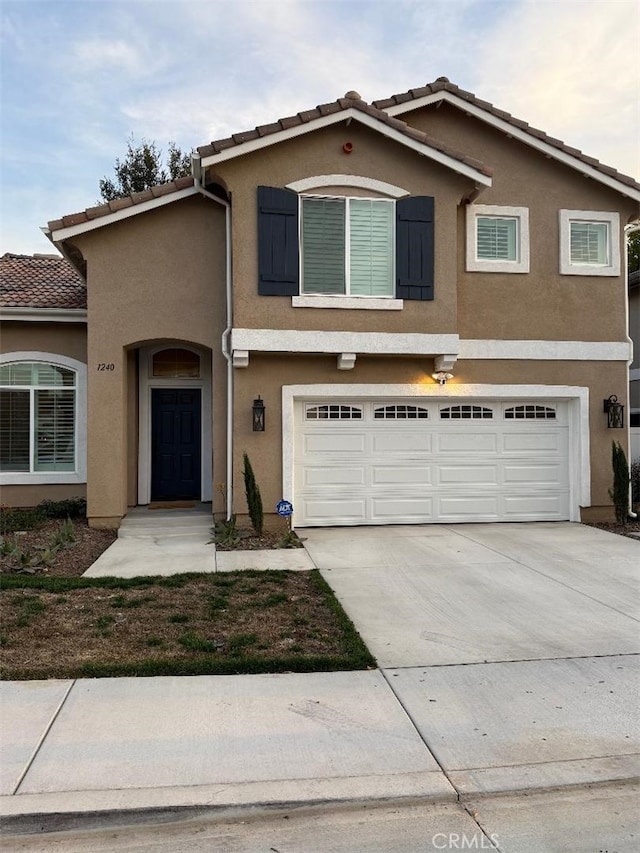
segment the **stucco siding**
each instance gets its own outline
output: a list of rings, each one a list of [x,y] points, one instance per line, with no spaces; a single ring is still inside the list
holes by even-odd
[[[0,352],[4,353],[21,352],[29,351],[36,352],[56,353],[86,363],[87,345],[87,332],[85,323],[32,322],[3,321],[0,326]]]
[[[116,519],[124,515],[128,506],[136,502],[137,430],[137,392],[133,388],[136,378],[132,353],[141,346],[160,342],[172,347],[181,343],[201,346],[214,352],[213,382],[224,381],[224,360],[220,352],[220,338],[225,322],[224,285],[225,281],[224,210],[213,202],[197,196],[76,238],[87,263],[88,297],[88,405],[88,513],[91,518]],[[100,365],[113,365],[113,369],[100,369]]]
[[[433,360],[429,358],[385,358],[359,357],[353,370],[338,371],[334,356],[284,356],[252,355],[249,368],[235,372],[234,445],[235,512],[246,512],[241,472],[243,450],[249,454],[261,489],[266,512],[272,512],[282,495],[282,417],[281,402],[283,385],[413,384],[433,387]],[[447,391],[453,392],[456,384],[579,386],[588,389],[589,407],[591,486],[591,502],[593,507],[609,505],[608,490],[611,484],[611,442],[614,437],[626,448],[626,430],[607,430],[606,417],[602,411],[602,400],[616,391],[621,399],[625,398],[626,366],[624,362],[600,362],[498,361],[470,360],[458,362],[455,367],[455,381],[447,384]],[[264,433],[253,433],[251,429],[251,404],[259,392],[266,405],[266,429]]]
[[[638,205],[539,152],[449,105],[443,105],[438,109],[430,107],[403,114],[403,120],[462,150],[470,151],[494,170],[492,187],[483,190],[476,203],[525,207],[529,209],[530,250],[530,272],[522,274],[465,272],[465,232],[464,209],[458,212],[458,319],[460,336],[471,338],[527,338],[549,340],[622,340],[626,336],[623,279],[594,276],[559,275],[559,209],[620,212],[620,252],[624,258],[623,225],[638,212]]]
[[[456,331],[456,209],[461,197],[472,189],[472,183],[467,179],[353,122],[350,126],[330,127],[284,143],[275,148],[245,156],[221,165],[218,172],[232,192],[233,212],[234,325],[246,328],[295,328],[303,330],[439,332]],[[427,195],[435,198],[435,300],[431,302],[405,301],[402,312],[293,308],[290,297],[267,297],[258,295],[257,185],[283,187],[302,178],[332,174],[351,174],[385,181],[405,189],[412,195]],[[353,143],[353,153],[344,155],[342,147],[347,140]],[[349,195],[350,191],[342,186],[340,195]]]

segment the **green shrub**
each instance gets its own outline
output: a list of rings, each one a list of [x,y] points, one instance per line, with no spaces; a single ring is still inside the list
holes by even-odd
[[[213,531],[213,542],[218,545],[230,547],[235,547],[239,541],[239,533],[236,522],[236,515],[234,514],[230,519],[216,522]]]
[[[17,507],[15,508],[3,506],[0,509],[0,534],[4,535],[9,533],[31,529],[42,523],[45,517],[39,508],[27,508]]]
[[[57,501],[45,500],[39,503],[36,509],[46,518],[59,518],[63,519],[70,518],[82,518],[86,517],[86,500],[81,497],[74,497],[69,499]]]
[[[247,505],[250,518],[253,528],[258,536],[262,535],[263,527],[263,508],[261,496],[249,458],[246,452],[243,455],[243,472]]]
[[[630,471],[632,488],[632,500],[634,504],[640,503],[640,457],[633,460],[630,467]]]
[[[619,524],[626,525],[628,517],[629,507],[629,469],[625,453],[619,442],[612,441],[612,458],[613,480],[612,489],[609,490],[609,495],[614,504],[616,520]]]

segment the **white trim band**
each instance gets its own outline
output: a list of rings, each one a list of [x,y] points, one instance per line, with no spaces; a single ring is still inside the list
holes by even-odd
[[[231,350],[274,352],[327,353],[351,352],[362,354],[415,355],[432,356],[447,353],[460,359],[604,361],[630,361],[631,346],[628,341],[492,340],[474,339],[461,340],[456,334],[434,334],[406,333],[313,331],[237,328],[232,330]]]
[[[460,340],[458,359],[539,360],[629,361],[630,356],[630,345],[627,341],[615,342],[570,341],[500,340]]]
[[[87,309],[81,309],[49,308],[22,307],[2,307],[0,310],[0,321],[15,321],[68,322],[87,323]]]
[[[411,333],[407,334],[321,331],[310,331],[267,329],[249,329],[237,328],[232,330],[231,341],[232,350],[262,351],[267,352],[334,353],[347,352],[366,354],[431,355],[457,351],[459,343],[458,335],[452,334],[435,335]]]

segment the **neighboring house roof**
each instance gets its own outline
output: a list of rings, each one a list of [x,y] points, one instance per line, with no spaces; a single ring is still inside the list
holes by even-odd
[[[0,306],[6,308],[86,309],[86,283],[75,268],[64,258],[52,255],[36,255],[32,256],[8,253],[0,257]]]
[[[576,159],[600,173],[636,190],[640,190],[640,184],[632,177],[625,175],[593,158],[536,128],[506,112],[497,108],[489,102],[479,99],[472,93],[462,89],[443,76],[424,86],[380,100],[372,102],[375,107],[386,112],[390,115],[398,115],[418,108],[424,105],[444,100],[455,103],[457,99],[462,107],[466,104],[475,107],[492,117],[501,121],[550,146],[560,152]]]

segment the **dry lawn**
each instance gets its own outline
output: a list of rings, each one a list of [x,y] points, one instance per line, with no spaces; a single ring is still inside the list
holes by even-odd
[[[25,679],[98,676],[297,671],[360,668],[374,664],[367,650],[319,572],[255,571],[129,579],[80,577],[113,541],[116,532],[90,529],[84,521],[74,521],[74,540],[57,553],[52,564],[29,574],[16,573],[16,560],[0,556],[0,679]],[[47,521],[34,529],[10,535],[24,552],[35,553],[48,546],[61,521]],[[275,534],[250,542],[253,547],[273,547]]]

